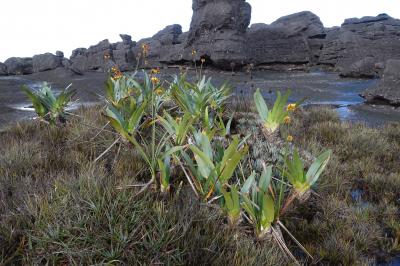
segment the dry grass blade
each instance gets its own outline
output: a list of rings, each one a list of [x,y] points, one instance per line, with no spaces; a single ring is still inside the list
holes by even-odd
[[[107,149],[94,160],[94,164],[95,163],[102,158],[105,154],[109,152],[113,146],[117,144],[120,140],[120,138],[117,138]]]
[[[309,253],[303,245],[293,236],[289,230],[285,227],[281,221],[276,222],[282,227],[280,228],[283,228],[288,234],[302,250],[313,260],[314,260],[313,256]]]

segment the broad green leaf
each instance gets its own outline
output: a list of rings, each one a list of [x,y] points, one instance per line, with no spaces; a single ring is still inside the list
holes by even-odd
[[[242,193],[244,194],[249,192],[250,189],[254,183],[255,179],[255,175],[256,175],[254,171],[253,171],[251,175],[249,176],[245,182],[242,187],[241,192]]]
[[[272,166],[267,166],[269,167],[264,168],[264,169],[260,177],[259,186],[260,190],[265,193],[268,191],[268,188],[271,181],[272,175]]]
[[[306,175],[307,176],[307,180],[311,187],[316,181],[317,181],[322,172],[325,168],[329,161],[332,153],[332,150],[327,150],[319,156],[318,156],[314,162],[310,167]]]
[[[260,89],[257,89],[254,95],[254,101],[256,105],[257,110],[260,116],[263,121],[266,121],[268,118],[269,111],[264,99],[261,94],[260,91]]]

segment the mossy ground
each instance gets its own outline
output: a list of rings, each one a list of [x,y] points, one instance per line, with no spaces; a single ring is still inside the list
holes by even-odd
[[[65,127],[53,128],[37,122],[23,122],[6,129],[0,133],[0,264],[100,264],[104,263],[134,265],[164,264],[205,265],[279,265],[290,263],[274,242],[256,242],[249,230],[229,228],[222,214],[217,210],[199,203],[185,186],[179,191],[180,196],[163,196],[150,191],[143,197],[135,198],[131,184],[146,181],[145,166],[131,149],[116,146],[98,162],[94,163],[95,158],[114,142],[115,136],[106,130],[99,133],[99,129],[107,123],[100,115],[100,108],[82,108],[77,114],[81,117],[73,117]],[[393,124],[380,128],[370,128],[360,124],[350,124],[339,121],[335,112],[326,108],[297,111],[290,130],[296,144],[316,155],[326,148],[333,148],[334,155],[309,202],[303,204],[297,203],[281,220],[314,257],[317,264],[346,265],[376,263],[400,253],[400,124]],[[304,263],[311,263],[289,238],[285,237],[292,252]],[[357,197],[352,197],[352,192],[357,193]],[[245,103],[241,108],[248,109]]]

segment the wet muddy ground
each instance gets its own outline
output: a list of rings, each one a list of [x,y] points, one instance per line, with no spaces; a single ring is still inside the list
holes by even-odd
[[[219,85],[227,81],[232,88],[232,92],[240,98],[251,99],[253,93],[256,88],[261,88],[266,99],[272,102],[275,97],[275,91],[284,91],[288,89],[292,89],[291,102],[306,97],[305,105],[330,105],[336,108],[340,116],[344,120],[365,122],[371,125],[380,125],[392,121],[400,121],[400,110],[387,106],[373,106],[363,104],[363,100],[359,95],[363,90],[375,84],[378,80],[354,79],[342,79],[336,73],[316,72],[298,72],[284,73],[264,71],[255,71],[251,73],[239,72],[241,73],[224,72],[212,70],[203,70],[201,74],[211,77],[214,84]],[[61,89],[72,83],[74,88],[78,89],[78,96],[79,100],[75,106],[97,103],[101,101],[101,97],[104,93],[104,83],[107,77],[105,73],[88,73],[82,76],[49,71],[33,75],[23,76],[0,77],[0,127],[17,120],[33,117],[34,113],[29,106],[29,102],[19,88],[23,85],[38,88],[43,81],[47,81],[57,90]],[[163,75],[167,77],[179,73],[178,69],[162,70]],[[188,78],[194,80],[200,75],[200,71],[188,71]]]

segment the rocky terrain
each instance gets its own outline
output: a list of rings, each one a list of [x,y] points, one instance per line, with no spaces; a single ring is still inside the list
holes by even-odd
[[[398,62],[392,60],[400,60],[400,21],[384,14],[373,17],[353,18],[345,20],[341,27],[325,28],[318,16],[307,11],[285,16],[270,24],[254,24],[250,26],[251,14],[251,7],[245,0],[193,0],[193,16],[189,31],[183,33],[180,25],[169,25],[151,37],[134,42],[129,35],[121,34],[122,42],[114,43],[104,40],[91,47],[75,49],[68,60],[62,52],[48,53],[27,58],[10,58],[0,65],[0,75],[22,75],[62,68],[62,74],[82,74],[93,71],[103,72],[116,65],[123,71],[133,70],[137,67],[164,67],[200,63],[203,58],[206,66],[222,69],[235,70],[254,68],[284,71],[293,70],[308,71],[311,67],[337,71],[342,77],[369,78],[384,77],[377,87],[366,91],[363,95],[368,102],[388,104],[398,106],[400,102],[400,90],[399,86],[400,72],[393,69],[398,69]],[[145,61],[143,55],[143,45],[147,46]]]

